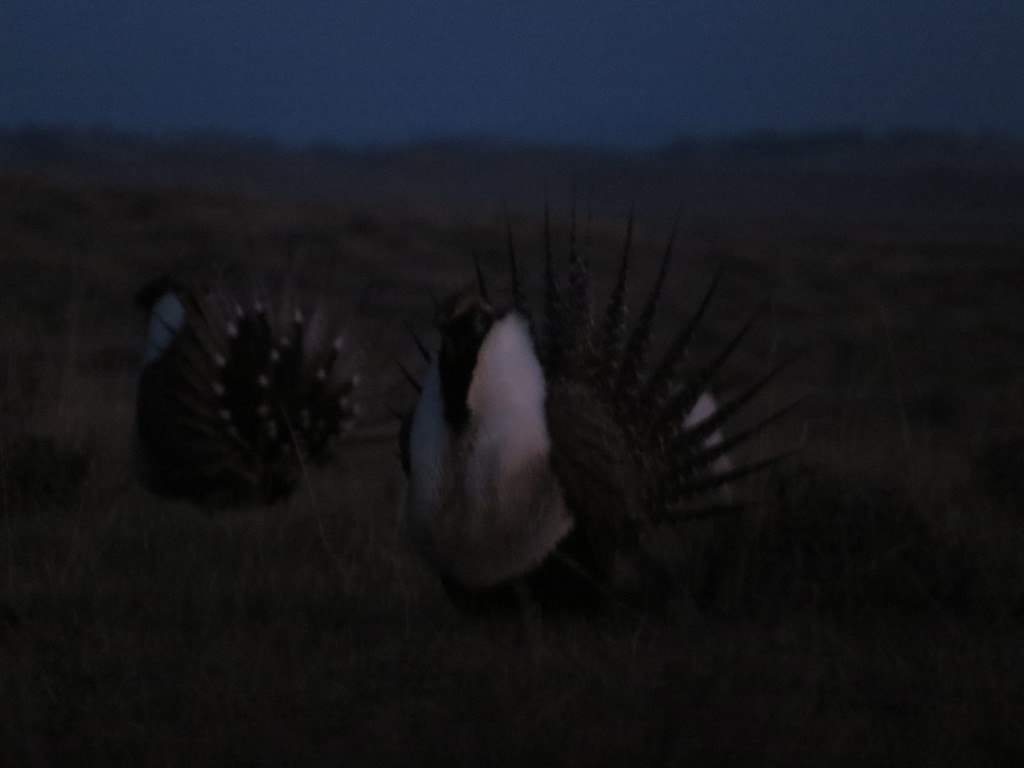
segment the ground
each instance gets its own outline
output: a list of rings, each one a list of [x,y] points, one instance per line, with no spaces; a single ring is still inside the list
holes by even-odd
[[[767,311],[716,384],[728,392],[798,347],[807,349],[797,364],[752,407],[749,418],[801,397],[796,413],[745,448],[745,460],[796,447],[793,458],[744,490],[758,501],[746,515],[682,532],[687,556],[678,595],[658,610],[624,606],[597,617],[547,616],[531,627],[517,614],[481,618],[460,615],[408,543],[398,519],[402,483],[390,407],[407,408],[415,397],[396,364],[422,370],[405,322],[429,340],[432,300],[470,281],[474,250],[499,293],[505,281],[503,189],[520,253],[528,261],[539,254],[544,188],[528,202],[507,163],[485,197],[467,189],[433,200],[428,180],[446,167],[425,149],[415,179],[366,195],[291,188],[277,195],[252,183],[164,180],[22,165],[0,171],[0,485],[3,516],[0,580],[0,754],[9,765],[825,765],[1019,765],[1024,759],[1024,308],[1024,225],[1013,199],[995,193],[1002,176],[894,170],[865,178],[851,170],[758,167],[761,189],[775,177],[786,195],[772,207],[742,195],[742,175],[730,164],[722,182],[712,161],[686,166],[694,187],[719,190],[713,206],[683,205],[662,320],[668,330],[686,316],[719,266],[725,274],[694,357],[711,353],[766,299]],[[324,469],[311,468],[293,499],[270,508],[214,513],[149,497],[133,480],[128,459],[133,395],[145,321],[131,304],[134,291],[158,273],[212,269],[246,282],[252,275],[289,274],[295,291],[322,303],[353,344],[364,375],[364,423]],[[597,195],[577,194],[578,217],[604,288],[614,269],[632,191],[611,194],[597,181]],[[638,290],[648,285],[676,212],[641,195],[637,208]],[[571,195],[550,192],[557,243],[567,239]],[[815,183],[836,196],[800,192]]]

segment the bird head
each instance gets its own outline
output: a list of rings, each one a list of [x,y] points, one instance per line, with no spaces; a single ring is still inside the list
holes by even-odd
[[[468,421],[467,395],[480,348],[496,319],[496,313],[487,301],[474,293],[467,291],[462,291],[441,302],[434,321],[441,334],[441,346],[438,360],[445,419],[456,431],[460,431]]]

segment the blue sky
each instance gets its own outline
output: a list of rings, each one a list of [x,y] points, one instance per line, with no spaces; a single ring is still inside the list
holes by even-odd
[[[0,126],[31,124],[101,126],[144,132],[223,131],[300,143],[323,141],[362,146],[455,135],[493,136],[529,141],[648,147],[690,134],[717,135],[766,129],[812,130],[854,126],[874,130],[917,128],[1024,135],[1024,0],[750,0],[677,2],[669,0],[434,0],[308,0],[239,2],[227,0],[56,2],[52,0],[4,0],[0,9]]]

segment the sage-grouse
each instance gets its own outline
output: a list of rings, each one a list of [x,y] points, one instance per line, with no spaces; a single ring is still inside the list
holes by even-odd
[[[324,462],[332,442],[351,426],[354,414],[352,396],[357,377],[346,369],[342,337],[330,337],[321,313],[315,312],[309,319],[289,301],[274,307],[257,300],[245,307],[218,284],[198,292],[173,279],[161,278],[142,288],[136,301],[149,312],[148,333],[138,387],[133,451],[137,474],[146,488],[160,496],[191,501],[213,507],[252,503],[269,503],[291,494],[307,461]]]
[[[635,322],[628,322],[626,302],[632,219],[613,289],[604,310],[594,316],[588,259],[571,233],[567,283],[559,281],[552,256],[550,226],[545,222],[544,290],[539,302],[528,302],[510,234],[508,243],[512,288],[512,309],[500,312],[490,304],[478,266],[476,291],[466,290],[438,304],[436,322],[441,348],[432,356],[420,345],[429,362],[417,405],[402,431],[402,459],[408,478],[404,515],[414,541],[457,602],[474,605],[522,594],[523,584],[538,603],[598,605],[610,596],[663,594],[673,579],[644,552],[644,535],[672,523],[732,510],[740,506],[730,498],[730,484],[775,460],[733,468],[730,451],[788,408],[726,438],[720,429],[780,371],[781,365],[719,405],[707,391],[710,381],[751,327],[756,311],[714,358],[684,375],[682,366],[694,332],[715,290],[716,277],[691,318],[655,365],[648,365],[647,356],[672,247],[670,238],[658,275]],[[543,323],[532,316],[530,303],[543,303]]]

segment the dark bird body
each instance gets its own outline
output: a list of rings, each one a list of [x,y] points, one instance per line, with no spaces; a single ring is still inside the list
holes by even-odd
[[[706,391],[716,373],[753,324],[753,316],[711,361],[683,372],[683,362],[695,330],[715,290],[716,278],[688,324],[679,330],[664,356],[651,365],[647,358],[671,250],[671,240],[654,284],[635,322],[629,323],[625,301],[630,249],[628,236],[616,282],[604,311],[594,314],[588,261],[572,239],[566,285],[557,280],[549,237],[545,238],[543,316],[538,322],[531,311],[510,239],[513,306],[503,313],[493,310],[480,278],[478,292],[457,294],[438,308],[441,348],[433,357],[407,432],[408,484],[405,512],[415,542],[458,600],[496,594],[510,585],[527,585],[535,600],[595,603],[609,596],[664,587],[667,576],[644,551],[643,536],[658,527],[737,510],[731,487],[739,478],[772,462],[734,468],[728,452],[787,409],[727,439],[721,428],[777,374],[777,367],[721,405]]]
[[[146,285],[137,300],[149,313],[149,325],[136,402],[134,448],[136,471],[145,488],[160,496],[189,500],[212,507],[249,503],[270,503],[292,493],[305,461],[323,462],[333,441],[349,428],[354,416],[352,394],[356,379],[343,365],[343,339],[329,338],[322,318],[316,313],[310,320],[287,302],[272,308],[257,300],[244,307],[219,286],[200,292],[167,278]]]

